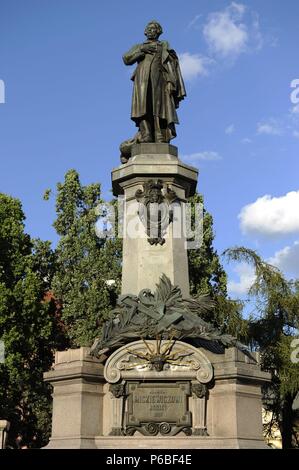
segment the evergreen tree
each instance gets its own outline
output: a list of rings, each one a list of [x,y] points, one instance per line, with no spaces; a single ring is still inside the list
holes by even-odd
[[[292,340],[298,336],[299,320],[299,282],[287,281],[279,270],[262,260],[255,251],[242,247],[226,250],[225,254],[230,260],[243,261],[252,264],[255,270],[256,278],[248,293],[254,298],[257,310],[257,317],[250,320],[249,327],[249,337],[251,338],[252,348],[260,350],[263,368],[272,373],[272,381],[264,389],[265,405],[274,415],[267,433],[271,434],[273,425],[278,425],[281,431],[283,448],[291,448],[296,440],[294,425],[295,414],[291,407],[299,388],[299,364],[291,360],[292,356]]]
[[[115,302],[120,285],[121,263],[121,240],[114,238],[99,238],[96,231],[96,224],[103,219],[105,215],[99,205],[103,203],[100,194],[100,184],[92,184],[84,187],[80,181],[78,173],[73,169],[66,173],[64,182],[57,185],[56,211],[57,215],[54,226],[60,238],[56,251],[57,261],[57,268],[53,279],[52,286],[55,297],[62,305],[62,319],[65,324],[71,347],[90,345],[100,331],[102,324]],[[110,281],[116,281],[113,286]]]
[[[33,241],[24,231],[24,216],[20,201],[4,194],[0,194],[0,340],[4,341],[5,351],[5,360],[0,366],[0,416],[4,419],[8,419],[11,423],[8,444],[13,447],[17,445],[32,447],[39,447],[46,444],[50,429],[50,414],[51,393],[50,389],[43,381],[43,372],[49,369],[52,363],[54,349],[60,345],[57,341],[59,333],[55,317],[55,306],[53,302],[45,297],[53,274],[54,258],[49,242]]]
[[[189,273],[190,279],[190,292],[192,296],[202,292],[209,293],[211,296],[219,294],[226,296],[227,292],[227,276],[222,266],[218,255],[213,246],[214,235],[213,230],[213,218],[207,211],[204,206],[203,196],[197,193],[193,197],[189,198],[188,202],[191,203],[191,215],[192,227],[194,230],[194,224],[196,204],[203,204],[203,238],[200,248],[188,250]]]
[[[235,335],[242,341],[247,341],[247,323],[242,317],[243,304],[239,301],[235,301],[227,297],[227,275],[221,264],[219,256],[213,245],[214,236],[213,225],[213,218],[205,208],[203,196],[197,193],[187,201],[191,204],[191,215],[192,229],[194,229],[196,204],[203,204],[203,238],[200,248],[188,250],[189,275],[190,279],[190,295],[195,296],[202,294],[209,294],[215,303],[215,308],[206,314],[205,320],[212,323],[224,333]]]

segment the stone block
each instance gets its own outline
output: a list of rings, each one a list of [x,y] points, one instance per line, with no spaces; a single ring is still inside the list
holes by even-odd
[[[103,388],[104,384],[103,373],[103,367],[99,360],[89,356],[89,347],[55,353],[55,362],[52,370],[44,374],[44,380],[53,386],[53,402],[52,433],[50,442],[47,448],[90,448],[94,447],[94,436],[102,433],[103,429]]]

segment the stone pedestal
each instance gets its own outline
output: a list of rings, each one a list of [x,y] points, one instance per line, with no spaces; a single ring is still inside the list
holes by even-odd
[[[122,356],[121,352],[116,351],[111,359],[112,368],[104,373],[102,364],[89,356],[89,348],[81,348],[76,350],[70,350],[56,354],[53,370],[45,374],[45,380],[53,384],[53,419],[52,434],[48,448],[90,448],[123,449],[145,448],[160,449],[249,448],[266,448],[262,433],[261,385],[270,379],[270,375],[260,371],[260,365],[234,348],[228,348],[224,354],[216,355],[200,348],[195,355],[201,366],[197,375],[202,383],[210,381],[213,373],[214,380],[208,387],[208,393],[203,397],[194,393],[193,378],[191,383],[193,392],[190,396],[188,408],[191,413],[193,433],[189,436],[181,432],[173,436],[161,435],[152,437],[136,433],[132,436],[122,436],[120,426],[123,414],[123,399],[120,386],[119,395],[112,395],[107,379],[123,385],[117,371],[121,372],[126,380],[134,380],[134,371],[123,369],[117,365]],[[187,380],[189,371],[177,369],[153,373],[157,381]],[[146,371],[137,377],[145,383],[149,380],[150,374]]]
[[[215,385],[210,391],[209,396],[209,405],[208,426],[212,436],[223,437],[237,440],[241,446],[255,447],[266,446],[263,439],[261,389],[262,384],[270,380],[270,374],[260,371],[259,356],[255,353],[256,363],[249,358],[240,351],[235,348],[230,348],[225,350],[225,354],[218,355],[207,353],[209,359],[213,362]]]
[[[53,369],[45,374],[45,380],[53,385],[53,417],[52,434],[48,448],[94,448],[117,449],[154,448],[158,449],[261,448],[266,447],[262,434],[261,385],[270,379],[269,374],[261,372],[259,363],[249,358],[235,348],[229,348],[222,354],[214,354],[204,349],[191,346],[184,335],[186,342],[163,340],[150,333],[147,341],[135,341],[107,354],[105,368],[101,362],[89,355],[89,348],[83,348],[56,353]],[[126,297],[132,301],[133,309],[122,311],[121,315],[129,322],[139,313],[140,332],[144,314],[162,324],[162,330],[178,327],[176,305],[170,313],[161,303],[149,303],[148,289],[154,292],[162,275],[167,276],[172,284],[180,287],[183,298],[189,298],[189,280],[184,213],[183,209],[187,198],[195,193],[198,171],[178,160],[176,147],[166,144],[138,144],[133,147],[131,160],[112,171],[113,194],[124,198],[123,236],[122,294],[138,295],[142,289],[147,289],[139,295],[143,298]],[[150,204],[155,204],[155,212],[148,217]],[[152,228],[158,228],[158,233],[152,236]],[[177,217],[182,230],[178,232]],[[140,302],[145,313],[139,312]],[[131,325],[125,322],[128,332]],[[151,407],[147,414],[146,405]]]
[[[78,349],[72,349],[61,352],[56,352],[55,357],[55,362],[52,370],[44,374],[45,381],[50,383],[53,387],[53,400],[52,433],[50,441],[47,448],[95,448],[95,436],[101,434],[103,429],[103,388],[104,384],[103,371],[103,367],[98,360],[89,355],[89,348],[82,348]]]
[[[189,282],[186,243],[183,225],[184,221],[176,221],[177,232],[174,234],[174,224],[170,222],[165,237],[165,244],[151,245],[148,241],[145,227],[138,215],[139,202],[136,198],[136,191],[143,191],[145,183],[151,180],[156,181],[160,180],[163,185],[162,193],[165,195],[167,191],[174,191],[182,208],[187,198],[195,193],[198,171],[194,168],[181,162],[177,156],[177,148],[167,144],[138,144],[133,147],[132,156],[128,163],[120,166],[112,171],[112,183],[114,196],[124,196],[123,250],[122,287],[122,294],[138,294],[140,290],[145,288],[153,290],[163,272],[173,283],[181,288],[184,297],[189,297]],[[181,210],[177,210],[177,217],[185,213]]]

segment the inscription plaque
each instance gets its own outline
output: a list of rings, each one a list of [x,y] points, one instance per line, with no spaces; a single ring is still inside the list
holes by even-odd
[[[155,435],[159,433],[163,434],[174,435],[181,431],[187,434],[191,434],[191,414],[188,408],[188,396],[190,396],[190,382],[160,383],[153,382],[151,383],[127,382],[127,402],[126,425],[127,433],[131,434],[137,431],[147,435]]]

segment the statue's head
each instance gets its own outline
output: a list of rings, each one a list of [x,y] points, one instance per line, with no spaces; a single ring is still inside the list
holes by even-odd
[[[157,203],[161,202],[161,190],[157,188],[154,188],[150,190],[149,197],[149,201],[152,203]]]
[[[161,180],[156,180],[158,181],[149,180],[146,186],[147,199],[146,197],[148,203],[159,203],[163,202],[163,196],[162,192],[163,184]]]
[[[163,32],[161,25],[156,21],[155,20],[151,20],[147,25],[144,32],[145,36],[149,39],[158,39],[159,37]]]

